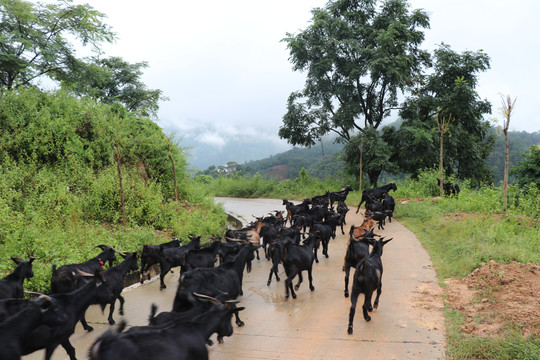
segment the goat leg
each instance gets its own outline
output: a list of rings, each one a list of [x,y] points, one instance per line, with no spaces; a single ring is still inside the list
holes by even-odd
[[[348,333],[349,335],[353,334],[353,324],[355,313],[359,293],[353,289],[353,291],[351,297],[351,305],[349,313]]]
[[[371,318],[368,313],[368,311],[373,311],[368,309],[371,308],[371,305],[372,291],[366,291],[365,293],[365,297],[363,306],[362,307],[364,319],[367,321],[369,321],[372,319]]]
[[[313,282],[312,275],[312,269],[310,268],[306,271],[308,271],[308,275],[309,285],[310,291],[314,291],[315,289],[312,283]]]
[[[124,314],[124,301],[125,301],[123,297],[120,295],[119,294],[118,299],[120,303],[119,314],[123,316]]]
[[[115,323],[114,319],[113,318],[113,311],[114,313],[116,299],[112,299],[114,300],[110,303],[110,310],[108,318],[108,321],[110,325],[114,325]]]
[[[302,272],[300,270],[298,273],[298,278],[299,278],[298,282],[295,286],[295,290],[298,291],[301,283],[303,282]]]
[[[378,307],[379,302],[379,298],[381,294],[382,290],[382,283],[380,283],[378,288],[377,289],[377,294],[373,306],[376,310]]]
[[[86,313],[85,311],[81,317],[80,321],[83,327],[83,329],[89,332],[91,332],[95,329],[93,327],[89,326],[87,322],[86,323],[85,314]]]

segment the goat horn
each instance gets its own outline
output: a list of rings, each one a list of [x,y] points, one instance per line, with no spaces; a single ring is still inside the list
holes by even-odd
[[[94,277],[94,275],[87,272],[82,271],[78,269],[77,270],[77,274],[81,276],[90,277]]]
[[[35,295],[44,295],[44,294],[37,292],[24,290],[24,294]]]
[[[222,303],[220,301],[213,297],[207,295],[201,294],[194,292],[193,291],[193,295],[199,298],[208,300],[214,305],[221,305]]]
[[[49,296],[45,294],[40,294],[38,298],[44,300],[48,301],[52,301],[52,298]]]
[[[126,254],[132,253],[128,251],[121,251],[113,248],[113,251],[117,253]]]

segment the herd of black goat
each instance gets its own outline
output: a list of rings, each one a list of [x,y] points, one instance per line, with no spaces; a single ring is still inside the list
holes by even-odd
[[[88,353],[89,359],[147,359],[151,358],[176,359],[207,359],[211,335],[216,333],[219,342],[233,333],[232,316],[239,327],[244,325],[238,314],[244,309],[238,306],[237,298],[243,294],[242,283],[244,271],[250,271],[255,256],[260,260],[259,249],[272,263],[267,284],[271,283],[273,275],[279,281],[278,266],[282,263],[286,276],[285,282],[286,298],[296,298],[298,289],[303,280],[302,273],[307,271],[310,291],[314,291],[312,272],[313,262],[319,262],[318,249],[327,257],[330,239],[335,238],[338,227],[345,234],[343,227],[348,209],[345,201],[351,188],[347,187],[342,190],[307,199],[296,205],[283,199],[284,210],[259,218],[246,228],[226,231],[224,235],[225,241],[213,239],[201,247],[201,236],[190,235],[186,245],[178,239],[159,245],[145,245],[140,254],[141,284],[152,265],[159,265],[160,289],[165,288],[165,276],[173,267],[182,267],[172,311],[156,314],[156,307],[152,306],[149,325],[128,327],[123,320],[117,328],[108,330],[95,341]],[[69,341],[79,320],[86,331],[94,330],[86,323],[85,312],[91,304],[99,304],[103,310],[109,304],[108,322],[112,325],[116,300],[120,302],[119,313],[123,315],[124,299],[121,294],[124,287],[124,278],[128,273],[139,269],[139,253],[119,251],[110,246],[98,245],[101,251],[97,256],[82,263],[52,267],[50,294],[32,293],[33,299],[24,299],[23,281],[33,276],[32,264],[35,259],[12,258],[17,265],[14,271],[0,281],[0,360],[18,359],[37,350],[45,349],[45,359],[49,359],[60,344],[72,360],[76,359],[75,349]],[[350,268],[355,268],[352,284],[348,333],[352,334],[356,303],[360,293],[364,293],[363,315],[366,321],[370,320],[369,312],[378,306],[381,289],[382,264],[381,259],[383,246],[392,239],[385,240],[372,232],[376,225],[382,230],[387,217],[391,221],[395,203],[388,191],[397,189],[394,183],[375,189],[364,190],[360,205],[366,203],[365,221],[359,226],[351,226],[343,269],[345,273],[345,296],[349,297],[348,286]],[[125,259],[117,265],[113,265],[118,255]],[[377,294],[372,307],[371,298],[374,290]],[[295,276],[299,281],[293,286]]]

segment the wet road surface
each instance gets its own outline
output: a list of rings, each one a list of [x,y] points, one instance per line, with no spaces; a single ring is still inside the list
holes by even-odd
[[[252,272],[244,275],[242,306],[246,308],[240,315],[246,326],[236,327],[234,335],[225,339],[225,344],[215,344],[209,348],[210,359],[444,359],[445,345],[442,303],[435,273],[428,255],[413,234],[394,220],[375,233],[395,239],[385,246],[382,258],[384,266],[383,284],[379,307],[373,311],[371,322],[364,321],[361,309],[363,295],[359,297],[354,324],[354,334],[348,336],[347,329],[350,300],[344,297],[344,273],[342,267],[348,236],[340,233],[329,244],[329,259],[319,254],[320,263],[314,264],[313,277],[314,292],[309,291],[307,275],[297,294],[297,299],[285,299],[284,270],[279,266],[280,282],[273,280],[270,286],[266,286],[271,262],[264,259],[254,261]],[[129,325],[146,325],[152,301],[158,305],[160,311],[171,310],[179,274],[177,268],[174,273],[166,276],[167,289],[160,291],[158,279],[141,286],[125,291],[125,317]],[[285,210],[281,200],[253,199],[231,199],[219,198],[226,210],[238,218],[245,224],[254,220],[253,216],[263,216],[274,210]],[[96,330],[91,333],[85,333],[79,324],[70,341],[76,347],[78,359],[86,359],[88,349],[96,337],[111,327],[106,321],[108,308],[103,316],[97,306],[92,306],[87,314],[88,321]],[[353,224],[359,225],[363,218],[351,209],[347,216],[347,229]],[[57,347],[52,359],[68,359],[63,348]],[[44,352],[38,351],[22,359],[43,359]],[[118,323],[121,317],[117,312],[114,316]]]

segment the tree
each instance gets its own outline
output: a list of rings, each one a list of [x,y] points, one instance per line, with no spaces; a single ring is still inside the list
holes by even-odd
[[[512,110],[513,112],[516,99],[515,98],[513,102],[508,94],[506,99],[502,98],[502,108],[504,117],[503,124],[503,130],[505,137],[505,152],[504,169],[503,192],[503,214],[506,214],[507,206],[507,195],[508,181],[509,159],[509,154],[508,131]]]
[[[162,95],[162,90],[147,89],[146,85],[141,81],[142,69],[148,67],[147,61],[131,64],[119,57],[102,58],[94,57],[86,61],[76,60],[68,70],[60,69],[56,71],[56,76],[61,82],[62,86],[69,89],[79,96],[87,96],[103,103],[112,103],[118,101],[124,105],[129,111],[144,116],[151,116],[156,117],[159,109],[158,100],[167,100]]]
[[[373,187],[377,187],[377,182],[380,175],[383,170],[391,172],[395,172],[396,168],[390,161],[386,143],[382,139],[374,127],[367,127],[363,133],[353,137],[345,146],[344,151],[344,159],[346,163],[346,168],[347,172],[354,175],[358,175],[360,171],[357,161],[360,157],[360,149],[362,149],[362,168],[369,176],[370,183]]]
[[[447,117],[446,117],[438,113],[437,118],[437,122],[438,128],[440,135],[440,176],[439,180],[440,196],[443,197],[443,179],[444,181],[443,174],[443,146],[444,134],[448,131],[452,118],[451,114]]]
[[[393,149],[391,160],[397,162],[401,169],[416,174],[420,169],[434,167],[437,163],[437,145],[440,135],[437,128],[435,115],[441,111],[445,114],[452,114],[453,119],[452,134],[444,139],[445,152],[444,157],[445,171],[447,175],[456,174],[458,178],[471,178],[476,184],[491,180],[492,174],[485,162],[493,146],[494,137],[489,134],[490,124],[483,119],[483,115],[491,112],[491,104],[486,100],[480,99],[475,89],[478,82],[478,73],[489,69],[489,57],[482,51],[473,52],[469,51],[459,54],[451,50],[449,46],[442,44],[435,52],[435,61],[433,71],[430,75],[420,77],[411,82],[412,95],[405,100],[399,116],[403,119],[400,129],[384,129],[383,137]]]
[[[308,72],[304,89],[291,93],[288,99],[287,110],[278,135],[294,145],[312,146],[322,136],[330,132],[338,134],[339,140],[348,143],[357,132],[363,133],[366,128],[378,128],[382,121],[397,105],[398,90],[404,90],[408,81],[419,74],[423,67],[430,64],[430,55],[419,47],[425,37],[421,29],[430,27],[428,16],[420,10],[409,11],[407,2],[403,0],[390,0],[380,3],[376,0],[338,0],[329,2],[324,9],[317,8],[312,11],[313,17],[312,24],[298,35],[288,34],[284,40],[287,44],[294,70]],[[358,165],[359,157],[349,160]],[[376,179],[373,172],[369,177]]]
[[[540,145],[530,146],[530,154],[523,153],[522,155],[525,159],[517,163],[512,169],[510,173],[516,177],[517,183],[521,186],[532,183],[539,185],[540,181]]]
[[[111,42],[114,38],[113,32],[101,21],[105,15],[95,10],[87,4],[79,5],[72,5],[72,0],[60,1],[56,4],[33,3],[21,0],[0,0],[0,86],[7,89],[11,89],[32,84],[34,80],[42,76],[53,78],[58,71],[66,71],[76,63],[75,51],[68,38],[78,39],[82,45],[91,45],[96,49],[99,44],[105,41]]]

